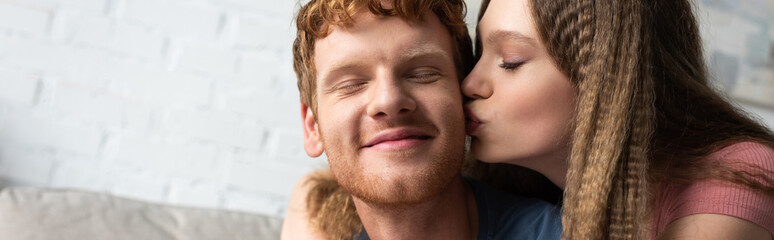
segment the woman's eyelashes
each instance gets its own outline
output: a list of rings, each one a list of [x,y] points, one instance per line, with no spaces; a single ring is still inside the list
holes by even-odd
[[[508,71],[512,71],[517,69],[521,66],[527,61],[524,60],[520,60],[516,61],[504,61],[498,66],[501,68]]]

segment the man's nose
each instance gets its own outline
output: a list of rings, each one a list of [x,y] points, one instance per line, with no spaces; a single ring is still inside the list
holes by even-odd
[[[414,98],[410,92],[410,84],[407,84],[397,77],[390,75],[385,75],[376,80],[376,86],[370,90],[371,98],[367,110],[367,114],[374,118],[389,118],[396,117],[413,112],[416,108],[417,104]]]

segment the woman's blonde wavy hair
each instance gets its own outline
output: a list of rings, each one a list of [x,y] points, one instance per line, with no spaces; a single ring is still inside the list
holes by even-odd
[[[650,185],[668,182],[686,182],[710,177],[718,178],[764,192],[774,193],[774,181],[761,173],[746,172],[712,162],[699,161],[705,156],[721,147],[740,141],[755,141],[774,148],[774,134],[732,105],[710,85],[703,56],[698,24],[690,0],[555,0],[549,1],[529,0],[531,12],[541,39],[553,61],[577,88],[576,114],[563,202],[563,239],[648,239],[653,206],[650,202]],[[488,6],[489,0],[483,0],[479,20]]]

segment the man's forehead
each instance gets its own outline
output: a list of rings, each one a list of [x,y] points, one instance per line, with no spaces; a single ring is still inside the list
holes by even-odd
[[[410,27],[415,28],[422,27],[426,25],[427,18],[433,18],[438,19],[436,15],[431,11],[425,11],[415,19],[404,18],[399,16],[379,15],[375,14],[369,10],[365,9],[361,9],[352,14],[350,20],[345,22],[345,24],[331,24],[325,23],[329,30],[329,34],[334,31],[353,32],[357,32],[367,30],[369,30],[369,27],[379,22],[391,22],[391,24],[396,24],[400,21],[400,25],[407,25]]]
[[[451,58],[451,36],[434,14],[420,22],[411,22],[395,16],[381,17],[368,12],[354,15],[355,22],[347,27],[330,27],[328,36],[315,40],[315,60],[318,67],[318,73],[334,66],[339,67],[342,62],[357,62],[358,59],[349,59],[353,57],[363,57],[367,58],[380,57],[387,57],[401,59],[409,59],[420,55],[435,54]]]

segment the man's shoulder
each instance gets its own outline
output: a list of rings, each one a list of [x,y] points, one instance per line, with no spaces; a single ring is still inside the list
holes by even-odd
[[[467,179],[471,185],[476,196],[477,205],[479,214],[479,238],[488,239],[559,239],[561,232],[561,208],[542,200],[534,198],[529,198],[515,195],[495,189],[485,184],[472,179]]]

